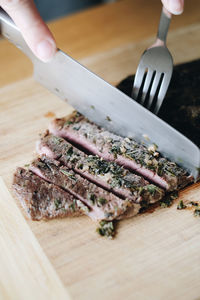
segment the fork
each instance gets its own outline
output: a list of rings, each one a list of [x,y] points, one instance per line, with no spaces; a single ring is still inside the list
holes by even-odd
[[[171,14],[163,7],[162,9],[156,42],[151,46],[147,49],[146,49],[141,57],[136,73],[131,97],[136,100],[142,105],[153,112],[154,114],[158,114],[160,108],[167,91],[171,79],[173,68],[173,60],[171,55],[166,45],[166,38],[169,26],[171,19]]]

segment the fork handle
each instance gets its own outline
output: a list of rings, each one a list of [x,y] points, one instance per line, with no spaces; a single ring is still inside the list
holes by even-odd
[[[166,43],[166,39],[168,31],[169,25],[170,25],[171,17],[172,16],[170,12],[168,12],[166,8],[163,7],[162,10],[160,20],[157,36],[157,38],[164,42],[165,43]]]

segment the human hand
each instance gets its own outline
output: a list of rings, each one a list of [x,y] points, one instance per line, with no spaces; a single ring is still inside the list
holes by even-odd
[[[184,8],[184,0],[161,0],[164,6],[169,12],[173,14],[178,15],[182,13]]]
[[[52,34],[45,23],[42,19],[35,5],[33,0],[0,0],[0,6],[8,13],[20,30],[26,42],[35,55],[40,59],[45,62],[49,61],[53,57],[56,52],[56,44]]]

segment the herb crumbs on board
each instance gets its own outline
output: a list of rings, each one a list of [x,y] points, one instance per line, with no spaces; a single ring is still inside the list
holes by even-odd
[[[191,200],[189,204],[192,206],[197,206],[200,205],[196,202],[192,201]]]
[[[112,119],[108,116],[106,116],[106,120],[110,122],[111,120]]]
[[[185,209],[187,206],[182,202],[184,201],[180,200],[177,206],[177,209],[180,210]]]
[[[99,235],[108,237],[108,238],[112,239],[115,235],[116,231],[115,233],[115,227],[112,221],[102,221],[99,223],[99,227],[96,230]]]
[[[194,212],[194,216],[197,217],[197,216],[200,217],[200,209],[195,209]]]

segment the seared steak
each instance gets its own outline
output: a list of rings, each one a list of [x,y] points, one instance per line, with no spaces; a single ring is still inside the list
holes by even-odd
[[[79,216],[85,214],[84,208],[82,205],[81,201],[76,198],[72,195],[53,184],[51,184],[45,181],[31,172],[22,168],[18,168],[14,174],[13,187],[17,195],[20,200],[21,204],[30,218],[34,220],[49,219],[58,217],[75,216]]]
[[[114,162],[107,161],[97,156],[88,155],[73,146],[65,140],[63,138],[57,137],[47,132],[41,139],[37,146],[37,150],[40,155],[45,154],[52,158],[57,159],[67,166],[91,181],[105,188],[121,197],[130,199],[131,201],[139,203],[143,201],[150,203],[158,202],[164,195],[164,190],[150,183],[143,178],[130,172],[129,170],[125,169]]]
[[[131,208],[133,215],[137,214],[141,206],[127,199],[122,199],[90,182],[86,179],[77,174],[72,170],[65,166],[61,166],[59,161],[54,160],[44,156],[32,162],[30,170],[47,181],[48,181],[57,185],[69,192],[75,197],[80,200],[89,207],[87,214],[89,216],[94,220],[112,220],[117,218],[125,212],[130,208]]]
[[[64,138],[84,148],[88,151],[105,159],[110,161],[114,161],[121,165],[133,170],[147,178],[151,181],[155,183],[169,191],[180,189],[193,181],[193,177],[187,174],[187,172],[181,168],[175,163],[164,158],[157,152],[151,149],[147,149],[144,145],[139,144],[132,139],[120,137],[105,130],[99,127],[85,118],[85,117],[76,112],[67,118],[57,119],[51,123],[49,130],[53,134]]]

